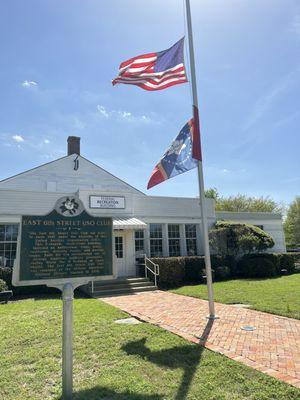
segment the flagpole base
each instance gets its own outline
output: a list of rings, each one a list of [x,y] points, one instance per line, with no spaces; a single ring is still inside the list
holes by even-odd
[[[220,317],[216,315],[208,315],[206,318],[206,319],[211,320],[221,319],[220,318]]]

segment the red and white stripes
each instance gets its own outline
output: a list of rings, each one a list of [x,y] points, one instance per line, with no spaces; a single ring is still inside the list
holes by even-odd
[[[135,85],[150,91],[160,90],[178,84],[188,82],[183,62],[173,67],[160,72],[155,72],[155,65],[157,58],[157,53],[149,53],[138,56],[121,63],[118,77],[112,81],[113,85],[119,83]]]

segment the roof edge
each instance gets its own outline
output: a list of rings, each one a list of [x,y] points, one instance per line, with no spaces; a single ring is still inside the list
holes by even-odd
[[[39,168],[44,167],[53,163],[67,158],[72,157],[76,154],[75,153],[73,154],[67,155],[59,158],[40,165],[29,169],[11,176],[2,180],[0,180],[0,184],[4,183],[19,176],[33,171]],[[107,173],[116,179],[117,179],[128,186],[145,196],[146,196],[146,194],[128,183],[98,165],[97,164],[81,155],[76,155],[76,156],[83,159],[88,162],[92,164],[96,167]]]

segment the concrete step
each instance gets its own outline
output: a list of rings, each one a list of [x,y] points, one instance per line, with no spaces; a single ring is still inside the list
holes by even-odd
[[[103,287],[113,285],[120,285],[127,284],[125,285],[140,283],[142,284],[146,282],[150,282],[148,278],[125,278],[123,279],[106,280],[100,281],[95,281],[94,283],[94,287]]]
[[[143,286],[139,287],[123,288],[108,290],[100,290],[94,291],[94,293],[90,295],[97,298],[102,297],[116,296],[119,295],[124,295],[142,292],[149,291],[153,291],[158,289],[156,286],[152,285],[150,286]]]
[[[153,286],[153,283],[150,281],[144,281],[140,282],[122,283],[113,283],[102,285],[104,284],[94,284],[94,291],[99,291],[97,290],[106,291],[117,289],[121,289],[125,288],[130,289],[136,287],[142,287]]]
[[[98,281],[94,282],[94,290],[92,293],[92,284],[87,285],[81,288],[84,292],[93,297],[100,297],[111,296],[141,292],[157,290],[157,287],[147,278],[118,278],[120,279]]]

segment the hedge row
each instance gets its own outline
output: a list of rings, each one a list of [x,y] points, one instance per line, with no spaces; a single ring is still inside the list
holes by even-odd
[[[6,291],[8,288],[6,282],[4,280],[0,279],[0,292]]]
[[[59,293],[58,289],[52,288],[47,287],[46,285],[28,286],[24,286],[16,287],[12,285],[12,268],[0,266],[0,280],[5,281],[6,285],[9,290],[13,290],[14,295],[45,294]]]
[[[300,270],[300,253],[257,253],[243,256],[237,263],[232,257],[211,256],[211,261],[214,281],[240,277],[245,278],[261,278],[278,276],[284,274],[291,274]],[[152,258],[152,261],[159,265],[160,269],[159,284],[162,287],[171,287],[193,282],[200,283],[205,281],[205,261],[203,256],[197,256],[193,257],[172,257]]]
[[[291,274],[296,272],[300,272],[300,253],[265,253],[261,254],[255,254],[245,255],[240,261],[237,266],[237,275],[243,277],[268,277],[277,276],[285,274]]]
[[[238,263],[234,262],[233,257],[211,256],[211,261],[213,273],[213,277],[215,281],[239,277],[249,278],[278,276],[282,274],[290,274],[296,272],[300,272],[300,252],[293,252],[291,253],[262,253],[245,255]],[[205,281],[205,261],[203,256],[196,256],[192,257],[172,257],[152,258],[153,262],[157,263],[160,267],[159,285],[163,287],[170,286],[177,286],[186,283],[195,282],[200,283]],[[54,289],[50,289],[45,286],[21,287],[13,287],[11,282],[12,274],[12,268],[0,267],[0,280],[4,281],[9,289],[13,289],[15,294],[50,293],[57,291]]]
[[[195,256],[191,257],[168,257],[154,258],[150,259],[155,263],[158,264],[160,268],[159,285],[163,287],[172,286],[177,286],[189,282],[204,282],[205,270],[205,260],[203,256]],[[231,274],[229,261],[226,257],[216,256],[211,257],[212,268],[214,272],[214,276],[215,280],[221,280],[229,278]]]
[[[2,279],[11,290],[12,284],[11,285],[12,278],[12,268],[0,266],[0,279],[1,281]]]
[[[287,252],[289,253],[285,253],[288,254],[291,258],[292,256],[296,264],[300,264],[300,252]]]

